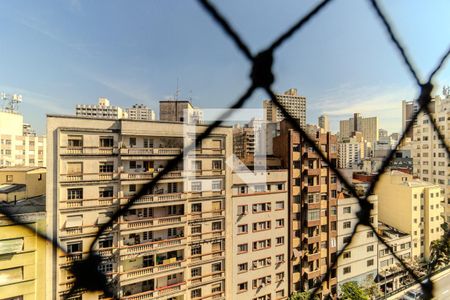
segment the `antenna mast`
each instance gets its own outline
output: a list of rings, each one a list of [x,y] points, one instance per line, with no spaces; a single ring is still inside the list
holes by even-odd
[[[6,112],[15,113],[19,113],[18,108],[19,110],[19,105],[22,101],[22,95],[18,94],[14,94],[10,95],[3,92],[1,92],[0,95],[0,100],[2,100],[1,107],[2,110]]]

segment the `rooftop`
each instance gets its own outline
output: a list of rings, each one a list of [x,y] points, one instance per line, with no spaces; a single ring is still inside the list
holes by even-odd
[[[45,167],[41,167],[23,166],[16,166],[12,167],[0,167],[0,172],[26,172],[35,170],[40,169],[46,169]]]
[[[2,209],[10,214],[15,215],[40,212],[45,212],[45,205],[46,199],[45,195],[41,195],[36,197],[18,201],[14,204],[15,203],[5,203],[0,202],[0,205]]]
[[[390,240],[403,237],[408,236],[408,234],[401,231],[393,227],[388,225],[381,222],[378,222],[378,229],[380,233],[385,239]]]
[[[7,194],[11,192],[17,191],[25,188],[27,186],[24,184],[0,184],[0,194]]]

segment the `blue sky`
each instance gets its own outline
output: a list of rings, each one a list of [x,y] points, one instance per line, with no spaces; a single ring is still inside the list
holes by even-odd
[[[219,28],[195,1],[113,1],[55,1],[0,1],[0,91],[23,94],[24,103],[20,106],[26,121],[30,123],[42,134],[45,130],[45,113],[73,114],[75,103],[95,103],[100,96],[108,97],[113,104],[126,107],[136,103],[143,103],[158,111],[158,101],[174,95],[178,81],[182,97],[191,97],[194,105],[205,108],[220,108],[230,105],[249,84],[249,65]],[[393,131],[401,128],[401,100],[414,98],[417,94],[414,82],[385,34],[384,30],[366,0],[336,0],[276,52],[274,90],[281,92],[295,86],[307,99],[307,115],[309,123],[316,123],[318,115],[324,112],[330,114],[333,129],[337,130],[337,121],[359,111],[366,116],[380,116],[380,127]],[[398,0],[381,2],[423,77],[427,76],[440,56],[450,45],[450,2],[446,0],[438,1],[420,1]],[[318,1],[235,1],[213,1],[255,52],[270,44],[272,40],[292,24]],[[448,66],[438,75],[436,92],[440,93],[442,84],[450,84],[450,70]],[[246,107],[259,108],[265,95],[258,91]]]

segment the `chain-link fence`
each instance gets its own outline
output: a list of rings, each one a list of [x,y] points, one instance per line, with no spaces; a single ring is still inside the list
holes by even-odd
[[[101,263],[101,258],[94,251],[94,246],[96,242],[113,224],[122,215],[139,199],[146,194],[151,194],[159,180],[175,168],[183,159],[183,154],[192,150],[202,142],[217,127],[221,125],[223,120],[230,116],[233,110],[241,108],[257,89],[262,89],[280,110],[286,119],[301,135],[308,145],[314,149],[322,160],[326,163],[344,187],[354,197],[358,199],[360,210],[357,215],[358,221],[353,230],[352,238],[338,252],[331,265],[312,291],[310,298],[314,297],[319,290],[324,280],[330,276],[331,272],[337,265],[338,259],[346,250],[352,242],[356,230],[361,225],[370,227],[380,242],[386,246],[395,258],[414,280],[416,283],[420,284],[426,299],[431,299],[433,295],[433,282],[429,280],[421,280],[418,275],[402,258],[398,257],[393,249],[376,230],[370,220],[370,213],[373,208],[367,197],[373,193],[381,175],[387,169],[397,150],[402,143],[407,132],[411,130],[420,113],[431,114],[429,106],[432,99],[433,81],[437,72],[441,69],[450,53],[450,49],[445,52],[426,80],[419,78],[418,73],[406,51],[395,32],[391,23],[376,0],[367,0],[371,5],[373,11],[385,28],[387,36],[396,48],[409,72],[413,77],[420,92],[420,96],[416,100],[419,107],[406,127],[394,149],[386,157],[377,173],[372,179],[368,188],[363,196],[359,196],[354,187],[330,161],[321,150],[280,103],[271,88],[274,81],[272,70],[274,59],[274,52],[285,42],[298,32],[333,0],[324,0],[296,22],[293,26],[281,35],[267,48],[255,54],[251,52],[246,44],[219,11],[208,0],[197,0],[205,11],[224,32],[247,59],[251,67],[251,84],[238,100],[217,120],[213,122],[198,136],[193,144],[184,148],[182,152],[169,162],[165,168],[155,176],[153,180],[144,185],[126,204],[115,211],[109,221],[100,227],[93,242],[90,246],[90,253],[85,260],[74,262],[70,270],[76,278],[75,284],[66,297],[73,295],[81,290],[94,291],[103,291],[106,296],[115,297],[106,277],[98,268]],[[447,157],[450,157],[450,148],[446,141],[443,133],[434,119],[430,118],[433,127],[440,141],[444,144]],[[0,212],[16,223],[21,223],[19,219],[6,208],[0,206]],[[38,232],[39,236],[48,240],[56,247],[63,249],[56,240],[49,240],[44,233]]]

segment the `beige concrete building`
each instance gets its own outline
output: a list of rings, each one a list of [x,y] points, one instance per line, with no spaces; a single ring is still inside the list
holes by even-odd
[[[411,122],[413,116],[417,111],[419,107],[418,108],[418,103],[415,101],[409,101],[403,100],[402,103],[402,133],[406,128],[410,121]],[[412,139],[413,139],[413,130],[411,130],[406,133],[406,137]],[[415,124],[417,124],[416,121]]]
[[[338,143],[338,167],[344,169],[356,169],[362,164],[362,160],[364,156],[364,150],[363,143],[359,142],[356,137],[352,137]]]
[[[336,254],[337,220],[336,200],[337,194],[337,179],[328,166],[321,160],[316,152],[309,146],[301,135],[295,131],[287,121],[283,120],[280,125],[280,135],[274,139],[274,155],[280,157],[283,167],[288,169],[289,173],[288,178],[288,213],[289,219],[287,228],[289,235],[288,243],[289,257],[288,295],[297,291],[307,291],[313,289],[327,272]],[[317,133],[312,138],[335,167],[337,164],[337,152],[336,135]],[[318,295],[323,298],[331,297],[337,298],[337,288],[336,269],[332,269],[329,275],[323,282],[319,289]]]
[[[232,247],[229,249],[233,256],[231,269],[232,275],[231,295],[226,299],[285,299],[289,296],[288,291],[289,254],[288,247],[288,191],[288,174],[287,170],[268,170],[262,172],[258,171],[259,176],[255,176],[253,172],[236,171],[233,175],[232,198],[232,224],[233,228]]]
[[[421,113],[418,117],[417,121],[413,129],[414,141],[412,142],[413,164],[413,173],[423,180],[431,183],[438,184],[441,188],[444,199],[443,203],[446,222],[450,224],[450,177],[449,158],[446,153],[445,146],[439,139],[427,115]],[[430,109],[432,113],[432,117],[436,122],[444,136],[446,144],[450,144],[450,94],[445,90],[444,96],[436,96],[430,104]]]
[[[340,120],[340,138],[342,139],[351,137],[356,132],[361,132],[365,141],[367,141],[373,144],[379,139],[378,122],[378,117],[362,117],[359,113],[355,113],[353,117],[346,120]]]
[[[0,268],[0,295],[1,299],[10,300],[32,300],[51,299],[46,293],[46,240],[37,236],[36,231],[45,232],[46,228],[45,217],[45,197],[41,196],[32,200],[26,200],[18,202],[15,204],[0,204],[11,213],[22,223],[32,227],[29,228],[13,222],[8,218],[0,214],[0,255],[1,259]]]
[[[137,201],[125,215],[120,217],[96,244],[95,249],[104,259],[101,268],[114,283],[114,291],[120,299],[129,300],[162,299],[224,299],[226,291],[231,291],[230,280],[225,282],[225,241],[231,237],[231,230],[227,229],[225,218],[232,208],[231,203],[231,170],[225,165],[225,157],[232,153],[232,128],[218,127],[203,143],[201,147],[186,155],[184,162],[158,182],[154,190]],[[63,116],[47,116],[48,136],[53,137],[49,142],[49,162],[47,187],[48,225],[55,230],[49,234],[57,239],[67,250],[68,254],[59,256],[56,252],[50,253],[49,271],[55,275],[55,281],[48,280],[48,288],[51,293],[50,299],[59,299],[72,287],[74,278],[68,271],[71,262],[86,257],[89,246],[98,228],[108,220],[112,212],[127,202],[129,198],[166,166],[168,162],[182,151],[184,137],[193,138],[190,133],[184,132],[184,123],[123,120],[105,120]],[[82,294],[79,299],[97,299],[101,295]],[[206,126],[196,125],[195,129],[203,130]]]
[[[290,113],[292,117],[298,120],[301,127],[306,127],[306,97],[300,96],[295,88],[291,88],[283,94],[277,94],[276,97],[280,104],[284,106],[286,110]],[[279,122],[283,120],[284,116],[276,105],[270,100],[263,100],[263,106],[265,113],[265,117],[266,121],[271,122]]]
[[[412,257],[412,247],[411,235],[402,232],[395,228],[379,222],[378,225],[378,232],[387,243],[394,249],[393,254],[381,241],[378,244],[378,272],[379,276],[378,280],[378,284],[382,292],[388,293],[401,287],[406,281],[409,276],[407,272],[394,257],[395,254],[406,262],[410,262]]]
[[[321,129],[321,133],[326,133],[331,130],[330,127],[328,115],[324,114],[320,116],[319,115],[318,121],[318,125]]]
[[[3,168],[0,168],[0,185],[7,186],[19,186],[24,188],[20,196],[14,197],[8,200],[9,201],[25,199],[45,195],[46,189],[46,168],[40,167],[7,167]]]
[[[98,97],[98,104],[76,104],[76,116],[91,118],[96,119],[100,118],[105,119],[118,119],[127,118],[128,116],[127,112],[121,107],[115,106],[110,105],[110,101],[106,98],[102,97]]]
[[[198,108],[194,107],[190,101],[184,100],[163,100],[159,102],[160,104],[160,109],[159,118],[161,121],[180,122],[186,122],[190,124],[199,124],[203,123],[203,112]]]
[[[153,110],[142,104],[135,104],[130,108],[126,108],[127,117],[130,119],[137,120],[143,120],[152,121],[156,120],[155,113]]]
[[[23,117],[20,113],[0,111],[0,167],[5,166],[37,166],[46,167],[46,136],[37,136],[30,128],[29,124],[24,124]]]
[[[255,128],[246,126],[244,127],[237,127],[233,128],[233,152],[243,163],[248,164],[254,162],[255,148]]]
[[[347,282],[352,281],[356,281],[362,285],[372,282],[376,279],[378,270],[377,251],[378,241],[373,231],[368,226],[359,226],[355,234],[352,242],[343,254],[339,257],[337,267],[337,275],[338,287]],[[357,199],[345,193],[339,193],[337,201],[337,246],[340,251],[350,239],[358,220],[357,213],[361,210]],[[372,195],[367,199],[372,203],[374,207],[371,212],[371,223],[376,227],[378,223],[378,196]]]
[[[412,175],[398,171],[390,171],[381,176],[375,190],[375,194],[379,196],[378,215],[380,221],[410,235],[412,239],[412,257],[420,259],[429,257],[430,253],[430,246],[431,242],[440,238],[442,234],[441,230],[441,225],[443,221],[441,217],[442,209],[441,203],[443,196],[439,186],[418,179],[414,179]]]

